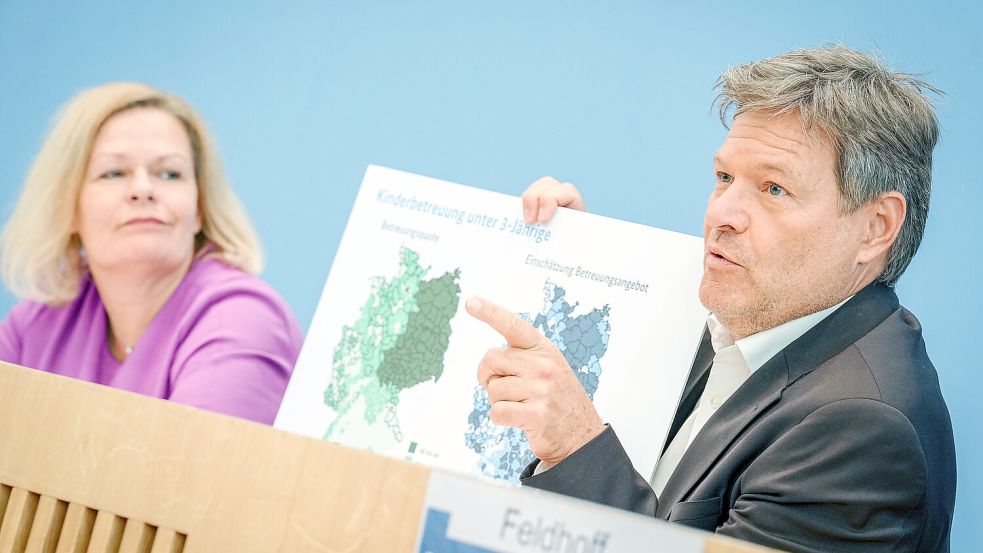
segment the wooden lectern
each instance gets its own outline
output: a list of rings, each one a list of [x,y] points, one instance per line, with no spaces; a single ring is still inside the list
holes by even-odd
[[[262,425],[0,362],[0,552],[106,553],[111,552],[177,553],[186,552],[410,552],[415,550],[430,468],[287,433]],[[751,553],[767,550],[707,533],[704,552]],[[669,532],[675,528],[654,519]]]

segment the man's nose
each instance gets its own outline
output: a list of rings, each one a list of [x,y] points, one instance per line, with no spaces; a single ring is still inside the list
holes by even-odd
[[[132,173],[132,177],[130,181],[129,193],[129,197],[131,201],[150,200],[154,200],[154,187],[149,172],[143,168],[138,168]]]
[[[749,208],[753,200],[751,196],[752,192],[748,186],[736,182],[721,191],[715,193],[709,198],[705,216],[705,226],[717,229],[723,232],[731,232],[742,233],[748,229],[750,222]]]

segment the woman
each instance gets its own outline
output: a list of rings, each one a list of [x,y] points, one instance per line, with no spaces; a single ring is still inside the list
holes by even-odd
[[[85,91],[70,102],[44,144],[26,180],[18,204],[0,239],[0,267],[8,288],[23,299],[0,325],[0,360],[265,423],[272,423],[303,339],[299,326],[284,301],[267,285],[254,276],[262,264],[258,240],[240,204],[225,181],[214,146],[202,122],[184,101],[140,83],[113,83]]]

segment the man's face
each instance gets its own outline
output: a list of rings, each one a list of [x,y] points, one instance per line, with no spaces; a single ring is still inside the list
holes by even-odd
[[[862,209],[841,216],[834,153],[826,140],[804,130],[798,112],[777,116],[762,112],[748,112],[737,116],[714,160],[716,184],[708,202],[704,224],[705,250],[704,273],[700,288],[700,299],[738,339],[834,305],[866,284],[857,259],[867,222]]]

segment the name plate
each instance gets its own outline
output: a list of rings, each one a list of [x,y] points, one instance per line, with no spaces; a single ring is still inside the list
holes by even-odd
[[[653,519],[649,517],[533,489],[515,488],[434,469],[430,477],[419,533],[418,553],[614,553],[664,551],[676,553],[703,553],[705,536],[700,532]]]

